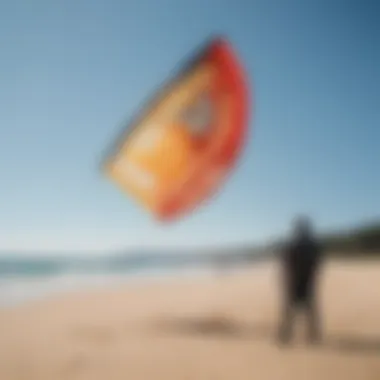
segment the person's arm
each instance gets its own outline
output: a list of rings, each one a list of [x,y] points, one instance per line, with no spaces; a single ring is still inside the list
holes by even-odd
[[[324,254],[323,246],[320,244],[316,243],[315,246],[314,250],[312,268],[313,276],[318,276],[319,271],[322,264],[323,258],[323,252]]]
[[[315,261],[316,259],[316,266],[318,269],[321,265],[324,258],[324,248],[323,244],[319,243],[317,243],[316,246],[316,255]]]
[[[292,258],[291,255],[292,251],[291,247],[289,243],[285,244],[281,247],[281,261],[280,266],[281,264],[281,270],[283,278],[286,280],[289,278],[291,270],[291,262]]]

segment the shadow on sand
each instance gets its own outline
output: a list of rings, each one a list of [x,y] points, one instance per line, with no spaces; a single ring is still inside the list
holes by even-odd
[[[380,337],[371,337],[349,336],[344,336],[331,338],[327,341],[328,346],[333,349],[339,351],[343,352],[360,353],[369,353],[376,354],[380,356]]]
[[[262,340],[270,339],[273,333],[273,328],[267,323],[263,323],[247,324],[239,323],[227,318],[217,317],[210,317],[188,318],[184,317],[182,318],[168,318],[157,321],[154,324],[154,328],[161,333],[176,334],[192,336],[197,336],[213,338],[231,339]]]
[[[161,333],[177,334],[193,336],[212,337],[216,338],[254,340],[272,341],[276,344],[276,331],[273,325],[263,322],[259,322],[252,324],[245,324],[236,322],[227,318],[207,317],[202,318],[171,318],[158,321],[154,324],[155,329]],[[380,355],[380,337],[365,337],[345,335],[346,336],[326,336],[322,343],[314,346],[316,348],[337,351],[342,353],[371,354],[375,354]]]

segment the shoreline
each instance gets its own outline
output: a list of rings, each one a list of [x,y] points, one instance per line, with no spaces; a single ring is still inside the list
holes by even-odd
[[[128,272],[124,273],[108,271],[103,272],[69,272],[56,275],[42,276],[24,276],[4,278],[0,278],[0,311],[21,307],[26,305],[48,301],[57,297],[67,297],[71,295],[86,294],[119,289],[137,288],[141,287],[190,281],[199,281],[206,279],[232,278],[236,276],[243,276],[264,267],[273,267],[277,265],[277,261],[270,257],[269,260],[253,262],[247,265],[240,265],[222,268],[211,265],[176,268],[166,270],[162,269],[152,269],[134,273]],[[326,262],[327,268],[342,265],[348,269],[353,266],[368,265],[372,263],[375,265],[380,264],[380,260],[375,257],[351,258],[353,257],[343,258],[339,256],[331,256]]]
[[[269,263],[267,262],[252,262],[249,266],[238,266],[230,268],[222,269],[208,265],[163,269],[153,269],[137,271],[136,273],[119,271],[77,272],[72,272],[60,273],[56,275],[30,276],[12,276],[0,278],[0,311],[14,307],[21,306],[26,303],[43,300],[62,295],[69,295],[78,292],[95,292],[104,289],[111,289],[121,287],[144,285],[152,285],[156,283],[165,283],[173,281],[197,280],[206,277],[217,277],[226,275],[230,276],[238,273],[240,274]]]

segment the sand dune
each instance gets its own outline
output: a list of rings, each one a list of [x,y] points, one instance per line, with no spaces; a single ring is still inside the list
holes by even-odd
[[[272,264],[263,264],[249,270],[224,276],[160,280],[147,284],[134,284],[111,290],[69,294],[0,311],[0,380],[53,380],[57,379],[94,380],[207,379],[312,380],[317,379],[380,380],[380,262],[353,263],[329,263],[322,285],[322,304],[325,311],[325,340],[319,348],[309,347],[303,343],[301,331],[294,344],[286,349],[278,347],[274,341],[278,310],[276,266]]]

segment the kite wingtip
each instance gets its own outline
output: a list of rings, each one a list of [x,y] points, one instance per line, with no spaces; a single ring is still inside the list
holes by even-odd
[[[217,45],[223,43],[228,43],[229,41],[229,39],[225,33],[221,33],[217,32],[216,33],[212,33],[207,39],[206,45],[209,46]]]

